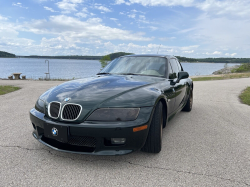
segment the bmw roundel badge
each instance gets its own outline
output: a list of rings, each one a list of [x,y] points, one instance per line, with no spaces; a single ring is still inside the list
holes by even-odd
[[[58,135],[58,131],[54,126],[52,129],[52,134],[53,136],[57,136]]]
[[[65,98],[64,101],[67,102],[71,99],[69,98]]]

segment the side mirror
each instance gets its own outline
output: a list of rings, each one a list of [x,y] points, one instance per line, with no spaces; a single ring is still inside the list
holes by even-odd
[[[178,75],[178,80],[185,79],[189,77],[189,74],[187,72],[183,71],[181,72],[179,72]]]
[[[178,73],[178,77],[176,81],[170,80],[172,82],[169,84],[174,85],[175,85],[175,84],[180,82],[181,79],[185,79],[189,77],[189,74],[187,72],[183,71],[182,71]]]

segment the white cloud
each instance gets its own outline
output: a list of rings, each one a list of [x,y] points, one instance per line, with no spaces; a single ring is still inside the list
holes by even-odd
[[[185,53],[190,53],[188,54],[194,53],[194,50],[190,50],[192,51],[182,51]]]
[[[44,6],[44,10],[45,9],[52,12],[59,12],[57,11],[56,11],[52,8]]]
[[[131,10],[131,12],[138,13],[145,14],[145,12],[139,11],[135,9]]]
[[[86,18],[88,15],[87,14],[82,12],[79,12],[75,14],[77,17]]]
[[[196,6],[202,10],[216,15],[230,15],[245,16],[249,16],[250,14],[250,4],[249,0],[225,0],[221,1],[215,0],[204,0],[206,1],[197,4]]]
[[[213,52],[212,54],[216,55],[220,55],[222,53],[218,51]]]
[[[181,49],[179,50],[186,51],[196,49],[200,46],[198,45],[194,45],[190,46],[178,47]]]
[[[187,29],[183,29],[177,32],[178,33],[183,33],[181,34],[186,33],[196,30],[194,29],[198,29],[196,28],[189,28]]]
[[[102,5],[101,6],[97,5],[95,5],[94,8],[105,12],[110,12],[112,11],[108,8]]]
[[[230,50],[227,52],[234,52],[242,51],[239,53],[247,55],[250,50],[250,39],[249,34],[250,26],[249,21],[250,23],[250,17],[243,18],[239,19],[233,19],[225,17],[215,17],[213,18],[205,14],[204,14],[198,18],[195,24],[196,29],[186,35],[191,40],[194,42],[199,43],[204,47],[212,50],[221,51],[225,49]]]
[[[158,30],[158,27],[153,26],[149,26],[149,28],[153,31]]]
[[[26,7],[22,6],[22,3],[18,2],[16,3],[12,3],[12,6],[16,6],[22,8],[28,9],[28,7]]]
[[[3,23],[0,22],[0,51],[7,51],[12,53],[19,54],[23,52],[26,48],[28,48],[34,44],[34,41],[29,39],[24,38],[20,38],[18,37],[19,33],[15,28],[14,25],[11,24],[7,22],[4,23],[4,27],[3,25],[2,27]]]
[[[62,13],[66,13],[65,14],[77,11],[77,9],[76,9],[78,5],[79,4],[83,2],[83,0],[65,0],[61,1],[56,3],[56,4],[58,7],[59,8],[62,10]]]
[[[81,18],[85,18],[89,15],[93,16],[92,15],[92,13],[89,13],[87,8],[85,7],[81,9],[83,10],[82,11],[75,14],[76,16]]]
[[[170,38],[166,37],[161,37],[163,38],[159,38],[159,40],[164,41],[170,41],[176,39],[176,37],[168,37]]]
[[[73,11],[77,11],[76,8],[76,4],[69,3],[65,2],[58,2],[57,4],[58,8],[62,9],[63,11],[63,13],[71,13]]]
[[[88,13],[88,10],[85,6],[83,9],[82,7],[82,12]]]
[[[233,57],[237,55],[237,53],[231,53],[233,54],[227,53],[226,52],[225,56],[229,56]]]
[[[110,18],[110,20],[114,21],[120,28],[121,25],[118,20],[119,19],[114,18]]]
[[[117,21],[119,19],[114,18],[110,18],[110,20]]]
[[[210,52],[202,53],[210,56],[215,56],[223,54],[219,51],[216,51],[209,53]]]
[[[118,4],[128,4],[126,5],[135,4],[140,4],[143,6],[165,6],[169,7],[176,6],[191,7],[195,7],[200,9],[203,11],[212,15],[231,15],[242,16],[246,16],[250,15],[250,5],[249,0],[207,0],[203,1],[195,0],[126,0],[128,1],[122,0],[116,0],[115,3]]]
[[[24,26],[20,26],[23,31],[32,32],[38,34],[52,34],[67,37],[73,40],[83,40],[81,41],[93,39],[110,40],[118,40],[141,41],[147,41],[152,40],[152,38],[144,37],[144,33],[132,33],[129,31],[105,26],[100,18],[92,18],[85,21],[80,21],[79,19],[63,15],[57,16],[50,16],[50,20],[35,20],[31,22],[26,22]]]
[[[197,46],[183,46],[185,47],[171,46],[161,45],[160,50],[159,47],[159,44],[150,43],[146,45],[140,45],[132,43],[127,43],[129,44],[124,43],[118,44],[114,44],[110,42],[107,42],[105,43],[97,45],[101,48],[98,49],[102,49],[104,50],[104,54],[121,51],[129,52],[137,54],[156,54],[158,50],[159,49],[159,55],[160,54],[173,55],[184,55],[190,54],[194,52],[194,48],[197,48]],[[184,50],[184,49],[188,49],[189,50]]]
[[[117,4],[121,4],[126,2],[123,0],[115,0],[116,5]]]
[[[133,18],[133,20],[136,16],[136,14],[129,14],[128,16],[129,18]]]
[[[0,20],[8,20],[8,18],[0,15]]]
[[[194,0],[131,0],[127,1],[123,0],[116,0],[116,4],[122,4],[124,3],[128,5],[138,3],[136,4],[140,4],[144,6],[180,6],[178,5],[183,6],[191,6],[193,4]]]
[[[115,0],[115,4],[119,4],[117,5],[122,4],[123,4],[123,3],[127,5],[131,5],[131,3],[129,2],[124,1],[126,0]]]

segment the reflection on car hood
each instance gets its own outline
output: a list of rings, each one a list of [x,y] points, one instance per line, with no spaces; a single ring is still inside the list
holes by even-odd
[[[163,78],[152,77],[146,76],[130,76],[110,75],[106,76],[97,76],[89,78],[66,82],[54,88],[50,93],[47,99],[47,102],[56,101],[63,102],[65,98],[71,98],[70,102],[78,103],[87,106],[93,105],[97,105],[103,102],[108,99],[119,95],[129,91],[154,83],[158,82],[163,80]]]

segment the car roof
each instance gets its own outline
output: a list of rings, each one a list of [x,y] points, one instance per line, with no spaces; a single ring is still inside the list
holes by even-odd
[[[170,57],[174,58],[172,57],[176,58],[174,56],[170,55],[156,54],[142,54],[138,55],[127,55],[122,57],[159,57],[172,58]]]

